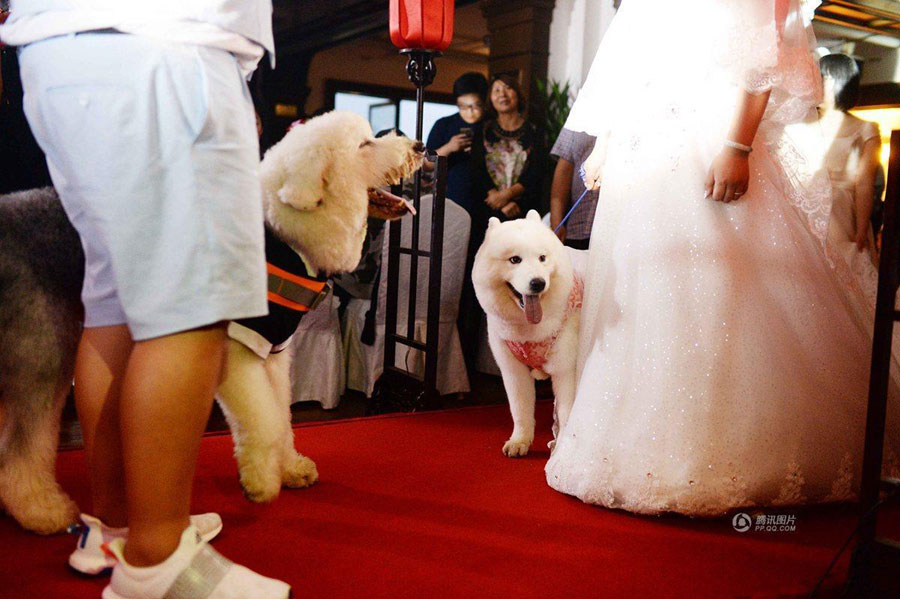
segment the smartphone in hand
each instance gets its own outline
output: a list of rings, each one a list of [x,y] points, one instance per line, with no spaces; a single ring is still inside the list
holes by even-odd
[[[474,132],[472,128],[468,127],[461,127],[460,130],[460,134],[465,136],[466,141],[467,139],[468,145],[463,149],[467,153],[471,151],[471,143],[474,136]]]

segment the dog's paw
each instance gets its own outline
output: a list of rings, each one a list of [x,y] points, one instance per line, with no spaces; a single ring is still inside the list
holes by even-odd
[[[282,484],[287,487],[292,488],[302,488],[307,487],[315,483],[318,479],[317,469],[315,464],[310,458],[297,454],[288,458],[285,462],[282,473]]]
[[[281,488],[281,481],[276,469],[271,469],[252,471],[248,468],[243,468],[241,471],[240,481],[245,497],[250,501],[256,503],[264,503],[272,501],[278,496]]]
[[[522,457],[528,454],[531,444],[531,440],[525,439],[509,439],[504,445],[502,450],[505,456],[513,458],[516,457]]]
[[[46,535],[59,533],[65,531],[68,526],[78,521],[79,509],[72,499],[60,489],[51,490],[44,495],[35,498],[25,506],[17,506],[23,509],[14,509],[8,505],[8,510],[16,519],[22,527],[33,532]]]
[[[276,499],[280,491],[280,485],[270,486],[257,485],[253,483],[246,484],[242,483],[243,494],[248,500],[254,503],[267,503]]]

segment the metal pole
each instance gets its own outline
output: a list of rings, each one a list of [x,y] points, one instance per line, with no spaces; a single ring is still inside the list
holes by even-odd
[[[428,318],[426,330],[426,338],[428,349],[426,353],[424,380],[426,394],[433,393],[434,398],[426,397],[426,401],[438,399],[437,384],[437,373],[439,338],[439,318],[441,302],[442,262],[447,165],[448,161],[446,157],[438,156],[435,163],[435,186],[432,205],[432,213],[429,276],[428,305]]]
[[[418,255],[421,212],[420,208],[421,192],[421,169],[414,174],[414,198],[413,202],[416,212],[412,220],[410,267],[407,330],[406,336],[410,339],[415,339],[415,327],[418,290]],[[420,70],[415,83],[417,90],[416,140],[422,141],[423,129],[424,99],[424,86],[422,77],[423,61],[426,57],[417,51],[410,55],[410,60],[417,60]]]
[[[865,440],[861,480],[859,537],[854,553],[848,583],[853,596],[866,597],[871,593],[873,581],[873,564],[877,519],[877,505],[882,484],[881,475],[884,443],[886,408],[890,371],[893,330],[896,319],[895,306],[897,283],[898,239],[897,204],[900,196],[900,131],[893,131],[891,138],[891,149],[888,173],[881,257],[876,304]]]

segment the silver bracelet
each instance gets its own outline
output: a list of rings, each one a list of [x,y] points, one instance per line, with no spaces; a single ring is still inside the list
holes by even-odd
[[[752,152],[752,147],[747,145],[742,144],[731,140],[726,140],[724,143],[725,146],[734,149],[744,152],[748,154]]]

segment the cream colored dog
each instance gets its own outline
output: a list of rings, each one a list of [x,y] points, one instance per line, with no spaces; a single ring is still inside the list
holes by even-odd
[[[301,257],[308,271],[324,277],[354,270],[360,261],[368,216],[398,218],[407,212],[406,202],[379,189],[412,174],[423,162],[421,143],[392,134],[376,139],[367,121],[354,113],[335,111],[311,120],[290,130],[282,141],[267,151],[260,167],[267,227]],[[242,485],[248,498],[260,502],[274,500],[282,487],[304,487],[316,482],[318,475],[314,462],[295,451],[291,419],[290,352],[284,351],[273,353],[265,341],[256,343],[240,325],[231,322],[226,374],[217,396],[231,427]]]
[[[79,238],[66,217],[56,193],[48,188],[0,196],[0,489],[0,505],[26,529],[46,534],[62,530],[77,519],[78,508],[55,481],[55,466],[61,412],[72,383],[72,373],[83,314],[80,301],[84,264]],[[367,214],[388,219],[401,216],[407,211],[404,201],[376,189],[409,174],[422,163],[422,154],[414,141],[392,135],[375,140],[366,120],[351,113],[333,112],[295,128],[266,154],[261,166],[267,227],[300,256],[310,271],[322,276],[354,269],[360,258]],[[226,377],[217,394],[232,429],[242,483],[249,498],[260,502],[276,497],[282,485],[307,486],[317,479],[315,463],[295,452],[290,417],[289,352],[271,354],[234,341],[229,343]]]
[[[472,277],[476,295],[487,316],[488,338],[493,355],[500,369],[514,424],[512,435],[503,446],[503,453],[510,458],[527,455],[534,438],[535,381],[551,377],[555,399],[555,433],[565,426],[574,399],[575,389],[577,336],[583,286],[572,265],[573,254],[580,259],[579,252],[565,247],[551,230],[543,225],[537,211],[531,210],[524,219],[503,222],[491,217],[485,239],[475,258]]]

